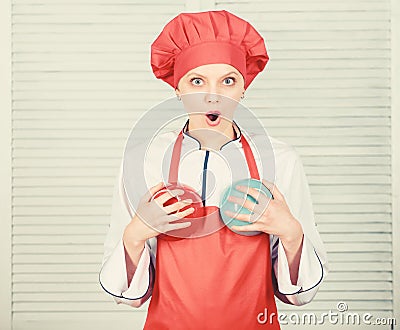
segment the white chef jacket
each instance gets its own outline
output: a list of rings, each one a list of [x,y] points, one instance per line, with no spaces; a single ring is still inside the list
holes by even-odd
[[[308,184],[300,157],[297,152],[292,146],[277,139],[269,137],[273,151],[275,162],[275,184],[284,196],[292,215],[301,223],[304,235],[297,282],[294,286],[291,281],[288,263],[282,242],[275,236],[270,234],[271,257],[273,268],[275,296],[285,303],[300,305],[306,304],[312,300],[328,271],[328,265],[326,253],[315,224],[313,208]],[[104,255],[98,281],[106,292],[112,295],[117,304],[122,303],[135,307],[140,307],[151,295],[154,282],[155,263],[157,252],[157,237],[147,240],[130,284],[128,286],[125,258],[125,254],[122,238],[125,227],[131,220],[134,214],[135,205],[131,206],[128,200],[122,176],[123,168],[122,163],[115,182],[110,226],[104,245]],[[154,186],[168,176],[169,164],[171,156],[171,146],[175,141],[179,130],[161,134],[153,143],[146,154],[145,165],[145,176],[148,187]],[[201,191],[202,182],[194,173],[201,173],[205,165],[205,150],[200,149],[200,142],[187,133],[188,121],[183,128],[182,155],[179,170],[179,181]],[[218,205],[222,190],[231,182],[232,177],[225,161],[215,153],[208,153],[207,170],[218,178],[219,185],[213,182],[213,192],[207,196],[206,205]],[[230,157],[227,153],[241,152],[244,160],[243,150],[239,141],[242,133],[236,122],[234,126],[237,137],[223,146],[220,151]],[[254,144],[250,143],[261,178],[270,179],[262,175],[262,152],[254,150]],[[185,147],[193,150],[194,145],[197,152],[184,153]],[[138,191],[136,200],[147,191]],[[255,135],[251,139],[258,139]],[[250,176],[248,172],[244,178]]]

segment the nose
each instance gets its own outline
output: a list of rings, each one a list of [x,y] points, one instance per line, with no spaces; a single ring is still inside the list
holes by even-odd
[[[205,94],[205,99],[206,103],[219,103],[221,101],[221,97],[220,95],[216,93],[211,93],[209,92]]]

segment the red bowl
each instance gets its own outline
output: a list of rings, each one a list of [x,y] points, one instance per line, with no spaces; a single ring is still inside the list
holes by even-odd
[[[179,189],[184,191],[184,193],[176,197],[172,197],[163,204],[163,206],[167,206],[175,203],[182,200],[189,199],[193,200],[192,204],[188,204],[179,210],[182,211],[192,207],[196,209],[203,207],[202,200],[199,194],[192,188],[186,185],[180,184],[168,184],[162,188],[153,195],[152,200],[162,195],[168,191],[173,191],[171,190]],[[175,211],[170,214],[177,213]]]
[[[180,189],[184,191],[184,193],[176,197],[172,197],[163,204],[163,206],[170,205],[180,200],[190,199],[194,202],[180,209],[180,211],[185,210],[190,207],[194,207],[194,212],[183,218],[170,222],[173,223],[191,222],[191,225],[187,227],[166,232],[159,235],[158,237],[163,239],[172,240],[184,238],[193,238],[203,236],[213,232],[222,226],[223,224],[219,219],[218,207],[207,208],[203,207],[202,199],[198,193],[192,188],[186,185],[180,184],[167,184],[167,185],[155,193],[152,198],[153,199],[165,193],[169,190]],[[171,213],[172,214],[176,213],[176,211]]]

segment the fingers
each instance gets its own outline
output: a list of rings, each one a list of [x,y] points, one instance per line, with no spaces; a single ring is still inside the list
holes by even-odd
[[[185,210],[178,212],[174,214],[168,215],[169,221],[171,221],[178,220],[187,216],[193,213],[195,209],[192,207]]]
[[[250,211],[253,211],[256,206],[256,204],[247,199],[248,198],[244,199],[234,196],[229,196],[228,199],[230,202],[235,203],[243,207],[244,207]]]
[[[166,227],[166,232],[173,230],[181,229],[186,228],[190,226],[191,226],[191,222],[181,222],[183,223],[168,224]]]
[[[190,199],[186,199],[181,201],[180,201],[164,207],[164,211],[165,210],[167,214],[169,214],[173,212],[177,211],[185,207],[186,206],[191,205],[192,202],[194,202]]]
[[[245,232],[252,231],[263,231],[260,229],[262,228],[258,226],[257,223],[252,223],[252,224],[240,226],[232,226],[231,229],[237,231],[241,231]]]
[[[236,186],[235,189],[249,195],[255,199],[260,204],[264,204],[269,200],[269,196],[263,191],[259,189],[249,187],[245,186]]]
[[[168,231],[167,227],[174,221],[179,220],[193,213],[195,209],[192,207],[177,213],[169,215],[164,213],[157,216],[151,215],[151,216],[147,214],[143,216],[139,215],[138,216],[142,222],[143,222],[154,230],[158,232],[164,232]]]
[[[157,204],[161,206],[167,201],[172,198],[182,194],[184,193],[184,191],[180,189],[176,189],[172,190],[166,190],[160,193],[160,195],[153,199],[157,202]]]
[[[143,197],[144,200],[148,202],[154,194],[164,186],[164,183],[161,181],[156,185],[152,187],[147,191]]]
[[[185,228],[186,228],[192,225],[190,221],[177,223],[171,223],[171,222],[179,220],[193,213],[196,210],[192,207],[190,208],[185,210],[168,216],[169,223],[164,227],[168,230],[165,231],[167,231]]]
[[[163,216],[161,220],[161,224],[159,226],[160,230],[164,233],[173,230],[185,228],[191,226],[191,222],[189,221],[176,223],[172,223],[175,221],[180,220],[194,212],[195,209],[193,207],[180,212],[178,212],[174,214]]]
[[[284,199],[284,197],[280,191],[278,189],[275,184],[272,183],[264,179],[262,179],[262,183],[269,189],[274,198],[279,199]]]
[[[251,223],[254,223],[260,218],[259,214],[258,216],[255,214],[251,214],[235,213],[228,210],[227,209],[224,213],[228,216],[235,219]]]
[[[224,211],[224,213],[231,218],[232,218],[243,221],[250,222],[250,214],[235,213],[228,210]]]

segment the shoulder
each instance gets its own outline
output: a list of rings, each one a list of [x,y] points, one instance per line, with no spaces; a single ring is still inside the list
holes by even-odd
[[[273,149],[276,162],[277,165],[281,163],[285,163],[292,164],[299,160],[299,155],[295,147],[288,143],[282,140],[269,136],[270,141]]]
[[[299,166],[301,166],[301,162],[299,154],[293,145],[285,141],[266,134],[255,134],[250,133],[248,135],[251,139],[253,145],[261,160],[259,164],[263,170],[263,178],[276,184],[281,191],[287,193],[291,185],[298,175],[297,174]]]
[[[279,188],[284,195],[289,194],[293,184],[297,181],[298,177],[298,169],[302,166],[300,157],[297,151],[294,146],[285,141],[269,136],[272,147],[274,155],[275,163],[275,183]]]
[[[247,135],[251,140],[256,149],[260,152],[262,158],[265,160],[270,157],[274,157],[275,163],[277,167],[283,164],[293,164],[299,159],[299,155],[295,147],[288,143],[280,139],[278,139],[269,135],[249,133]]]
[[[155,134],[153,138],[148,143],[148,148],[150,149],[163,150],[171,146],[175,141],[179,133],[179,130],[173,130],[169,131],[166,131]]]

